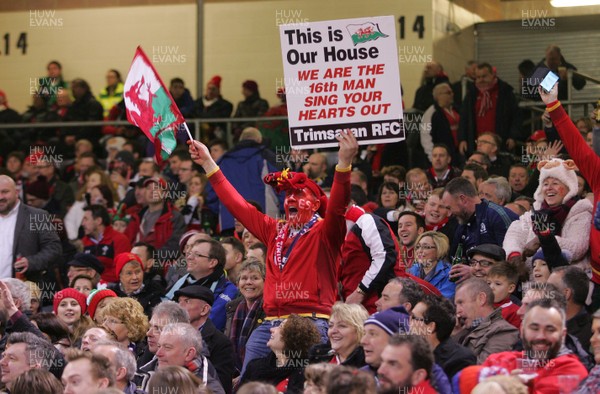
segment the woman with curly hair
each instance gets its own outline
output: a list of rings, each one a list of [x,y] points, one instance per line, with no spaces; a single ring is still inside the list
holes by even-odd
[[[144,313],[144,309],[140,303],[134,299],[127,297],[114,299],[103,311],[104,321],[103,325],[114,333],[116,337],[116,341],[130,349],[135,355],[139,355],[143,349],[139,346],[149,328],[148,318]]]
[[[302,393],[304,380],[303,371],[308,362],[308,352],[310,348],[320,342],[320,334],[314,323],[309,319],[293,314],[278,326],[274,325],[271,329],[271,339],[266,343],[272,352],[266,357],[253,360],[249,363],[245,372],[241,379],[240,384],[255,381],[261,381],[275,385],[279,392],[294,394],[295,393]]]

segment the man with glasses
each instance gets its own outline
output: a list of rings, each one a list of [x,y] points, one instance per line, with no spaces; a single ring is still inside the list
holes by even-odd
[[[471,275],[477,278],[486,279],[489,271],[493,265],[505,260],[506,256],[504,249],[497,245],[493,244],[483,244],[467,251],[468,262],[471,268]]]
[[[226,312],[225,308],[226,304],[237,296],[237,287],[226,278],[224,270],[226,258],[226,253],[223,247],[218,241],[211,239],[207,240],[203,239],[196,242],[186,254],[187,274],[182,277],[170,288],[165,297],[167,299],[174,299],[177,291],[191,285],[200,285],[208,288],[214,293],[214,301],[209,316],[217,329],[224,331],[226,320]]]
[[[508,177],[509,168],[512,163],[512,161],[508,155],[499,153],[499,147],[501,144],[501,138],[496,134],[489,132],[484,132],[476,139],[476,147],[477,151],[487,155],[489,159],[490,164],[487,170],[490,175],[496,175],[506,177]]]
[[[487,172],[491,164],[489,157],[485,153],[478,151],[476,151],[472,153],[472,155],[467,159],[466,163],[469,164],[476,164],[482,167]]]

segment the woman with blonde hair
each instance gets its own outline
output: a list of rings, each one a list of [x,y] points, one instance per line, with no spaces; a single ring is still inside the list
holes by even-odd
[[[323,362],[354,367],[359,368],[365,365],[364,352],[360,342],[364,334],[364,322],[369,316],[367,310],[360,304],[349,304],[338,302],[333,305],[329,321],[328,337],[331,344],[319,344],[313,347],[310,352],[309,357],[311,363],[319,362]]]
[[[200,379],[188,370],[179,366],[167,366],[157,370],[150,379],[147,390],[148,393],[169,392],[175,388],[177,389],[177,394],[197,394],[201,392],[200,389],[205,386]]]
[[[437,288],[444,297],[451,299],[454,297],[456,286],[454,282],[450,281],[449,274],[451,266],[447,259],[449,248],[449,239],[443,234],[436,231],[427,231],[418,236],[415,243],[415,263],[407,272],[430,283]]]
[[[149,328],[148,317],[144,314],[144,309],[140,303],[134,299],[126,297],[121,298],[117,298],[110,303],[103,311],[104,321],[103,325],[114,333],[116,337],[116,341],[130,349],[135,355],[143,350],[139,345],[144,338]]]

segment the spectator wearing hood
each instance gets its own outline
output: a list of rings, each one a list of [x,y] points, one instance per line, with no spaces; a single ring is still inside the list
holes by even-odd
[[[265,213],[273,217],[279,215],[283,208],[283,193],[277,194],[269,187],[262,182],[264,174],[282,169],[276,162],[275,154],[262,144],[262,134],[258,129],[250,127],[243,130],[238,143],[234,148],[228,151],[217,161],[221,170],[240,194],[247,200],[257,201],[265,209]],[[217,196],[212,186],[209,182],[205,187],[206,197],[206,204],[210,210],[219,215],[219,221],[221,232],[234,231],[234,218]]]

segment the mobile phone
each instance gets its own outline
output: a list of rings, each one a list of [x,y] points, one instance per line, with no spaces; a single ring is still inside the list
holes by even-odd
[[[540,85],[544,90],[547,93],[549,93],[557,82],[560,79],[558,75],[551,71],[549,71],[547,75],[545,77],[540,84]]]

